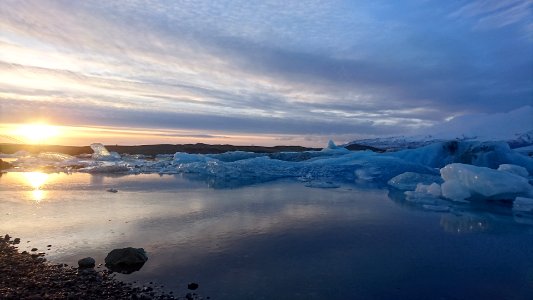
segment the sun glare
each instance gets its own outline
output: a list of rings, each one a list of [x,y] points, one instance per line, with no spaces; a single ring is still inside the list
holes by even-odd
[[[59,127],[45,124],[25,124],[27,125],[22,125],[15,130],[16,136],[28,143],[36,144],[45,143],[49,139],[55,137],[61,133]]]
[[[45,198],[46,194],[47,193],[40,188],[48,181],[49,175],[45,173],[39,172],[26,172],[24,173],[23,173],[27,184],[33,188],[31,192],[32,198],[35,202],[40,202]]]
[[[40,189],[42,185],[46,182],[48,178],[48,174],[40,172],[26,172],[25,171],[24,176],[28,184],[35,189]]]

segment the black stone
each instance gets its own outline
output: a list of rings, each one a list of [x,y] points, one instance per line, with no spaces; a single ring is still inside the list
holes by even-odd
[[[194,290],[198,289],[199,285],[200,284],[194,283],[189,283],[187,287],[190,290]]]

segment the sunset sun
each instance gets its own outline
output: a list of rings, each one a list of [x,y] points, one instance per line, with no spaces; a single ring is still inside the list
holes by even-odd
[[[22,125],[15,130],[15,135],[16,133],[17,138],[24,140],[25,142],[34,144],[43,143],[47,140],[57,136],[61,133],[59,127],[46,124],[38,123],[28,124]]]

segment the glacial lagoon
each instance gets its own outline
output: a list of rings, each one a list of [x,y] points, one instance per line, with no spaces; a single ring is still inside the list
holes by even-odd
[[[512,210],[512,205],[502,202],[458,204],[445,211],[431,210],[416,202],[408,201],[403,193],[381,186],[343,183],[329,188],[312,188],[301,182],[284,179],[238,187],[218,188],[184,174],[163,175],[157,174],[122,175],[77,173],[7,172],[0,177],[0,231],[22,239],[19,249],[29,251],[34,247],[45,252],[49,261],[74,265],[81,257],[92,256],[100,264],[111,249],[131,246],[144,248],[150,258],[140,271],[127,275],[119,274],[120,279],[138,284],[153,282],[179,294],[185,293],[187,282],[199,282],[199,294],[218,299],[529,299],[533,293],[533,219]]]

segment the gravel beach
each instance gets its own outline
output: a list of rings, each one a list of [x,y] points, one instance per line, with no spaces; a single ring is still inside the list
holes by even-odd
[[[38,253],[19,252],[17,246],[20,241],[7,235],[0,238],[0,299],[194,299],[199,300],[205,298],[193,293],[188,293],[183,296],[174,296],[171,292],[167,293],[156,289],[150,286],[135,287],[128,283],[122,282],[114,278],[114,274],[106,270],[98,271],[93,268],[81,269],[63,264],[54,264],[47,261],[42,252]]]

